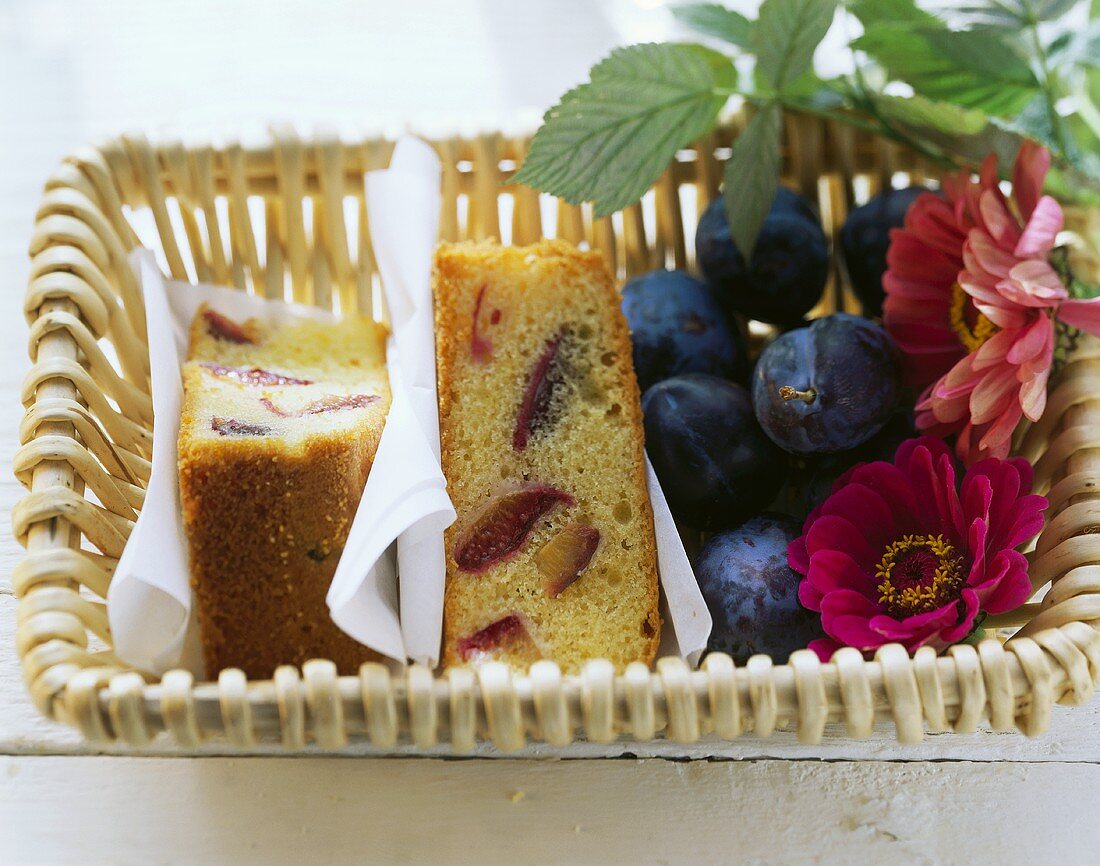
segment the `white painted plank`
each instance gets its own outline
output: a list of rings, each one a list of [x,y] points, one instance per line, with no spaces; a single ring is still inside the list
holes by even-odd
[[[0,758],[0,813],[8,830],[0,834],[0,863],[58,866],[96,864],[329,863],[758,863],[933,864],[983,862],[1094,863],[1100,832],[1093,813],[1100,790],[1100,766],[1043,764],[838,764],[811,762],[671,763],[662,761],[462,762],[410,759],[358,762],[318,759],[205,760],[64,758]]]

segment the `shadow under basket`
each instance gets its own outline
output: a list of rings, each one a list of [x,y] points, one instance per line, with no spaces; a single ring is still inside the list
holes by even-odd
[[[596,660],[572,677],[545,660],[520,677],[498,663],[437,675],[420,665],[394,676],[382,665],[365,664],[357,677],[339,677],[327,660],[280,668],[272,680],[249,682],[239,670],[224,670],[216,683],[200,683],[178,669],[158,679],[137,672],[113,655],[104,599],[148,483],[152,417],[143,302],[126,254],[141,243],[156,250],[174,278],[212,282],[343,311],[372,311],[379,289],[365,212],[363,173],[387,165],[393,144],[380,139],[349,143],[325,135],[306,141],[281,128],[264,147],[155,145],[130,135],[78,150],[47,181],[30,247],[31,274],[25,305],[33,366],[21,390],[25,408],[14,472],[29,491],[13,510],[14,533],[27,551],[13,573],[18,609],[17,647],[34,704],[46,715],[76,726],[90,741],[145,745],[164,730],[186,748],[211,739],[243,750],[265,740],[296,749],[309,742],[333,749],[352,741],[465,751],[484,741],[511,751],[534,739],[559,747],[576,741],[729,739],[792,724],[802,742],[818,742],[831,722],[852,737],[868,737],[877,721],[892,721],[898,740],[913,744],[928,730],[970,732],[980,724],[1034,735],[1046,730],[1054,703],[1081,704],[1092,695],[1100,668],[1100,416],[1100,341],[1083,340],[1052,386],[1046,415],[1020,438],[1019,451],[1035,463],[1038,490],[1050,498],[1047,523],[1028,559],[1040,601],[988,622],[995,637],[939,655],[926,647],[911,657],[899,644],[883,647],[870,662],[850,648],[825,665],[805,649],[780,666],[761,656],[739,668],[725,655],[711,654],[697,672],[676,658],[661,658],[653,671],[638,663],[617,676],[609,662]],[[606,219],[530,190],[501,185],[522,159],[528,141],[494,134],[434,142],[443,161],[441,238],[494,238],[521,245],[552,235],[600,249],[620,279],[660,266],[692,267],[694,226],[703,207],[718,191],[724,159],[739,117],[681,154],[642,202]],[[850,207],[886,185],[935,179],[940,170],[897,146],[849,128],[793,114],[784,121],[783,180],[818,202],[826,230],[834,238]],[[816,314],[855,307],[836,273]]]

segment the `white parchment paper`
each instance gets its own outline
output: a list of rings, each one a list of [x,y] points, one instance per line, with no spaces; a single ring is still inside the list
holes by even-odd
[[[385,436],[378,453],[392,478],[378,483],[401,491],[398,509],[388,517],[400,532],[396,537],[401,623],[406,657],[434,668],[439,659],[446,564],[443,530],[456,519],[440,464],[433,310],[431,286],[431,260],[437,240],[441,204],[439,159],[429,144],[408,135],[397,142],[389,168],[366,175],[366,198],[371,236],[391,322],[400,378],[389,423],[398,431],[402,441],[392,443],[403,452],[398,460],[383,454]],[[363,501],[372,493],[373,472]],[[339,569],[332,588],[336,589],[341,577]]]
[[[456,519],[440,466],[435,376],[434,332],[430,282],[431,258],[437,235],[440,206],[440,163],[433,150],[419,139],[407,137],[397,143],[388,169],[372,172],[366,177],[366,196],[371,235],[393,331],[390,361],[394,401],[359,511],[374,517],[354,525],[327,598],[335,621],[350,636],[363,640],[356,626],[362,598],[382,575],[362,577],[362,565],[373,560],[384,546],[395,545],[403,657],[434,667],[439,655],[445,570],[443,531]]]
[[[184,666],[201,675],[200,660],[183,652],[192,606],[187,547],[179,501],[178,472],[178,442],[182,396],[181,368],[186,358],[190,325],[202,303],[237,321],[256,319],[278,325],[306,319],[335,322],[335,315],[317,308],[267,299],[226,287],[167,280],[149,250],[136,250],[130,260],[139,277],[146,303],[155,423],[153,438],[152,471],[143,507],[118,565],[108,593],[108,612],[116,653],[125,661],[141,669],[159,673],[173,666]],[[359,641],[396,660],[404,661],[393,563],[385,554],[392,537],[373,560],[361,566],[361,572],[372,576],[368,589],[358,595],[356,608],[341,613]],[[370,519],[359,511],[352,529]],[[391,432],[389,418],[382,437],[403,438]],[[370,478],[378,472],[376,463]]]
[[[652,465],[646,456],[647,485],[653,512],[659,574],[664,597],[663,615],[665,619],[658,655],[680,655],[693,667],[697,665],[707,644],[713,625],[712,618],[701,593],[682,540]]]

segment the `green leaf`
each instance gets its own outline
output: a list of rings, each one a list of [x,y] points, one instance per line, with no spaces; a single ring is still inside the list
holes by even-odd
[[[944,27],[943,23],[935,16],[919,8],[913,0],[854,0],[846,7],[859,19],[866,29],[881,25],[915,25],[921,27]]]
[[[1087,282],[1079,278],[1075,277],[1072,281],[1069,287],[1069,293],[1072,298],[1079,299],[1092,299],[1100,296],[1100,285]]]
[[[1044,188],[1047,193],[1053,196],[1061,203],[1073,203],[1100,207],[1100,194],[1097,190],[1095,183],[1091,186],[1083,184],[1080,175],[1072,168],[1065,172],[1057,166],[1053,166],[1047,176]]]
[[[789,82],[783,89],[783,96],[790,98],[807,98],[825,85],[812,69],[807,68],[801,75]],[[759,95],[774,95],[775,92],[768,78],[757,64],[753,71],[752,92]]]
[[[946,5],[942,12],[948,24],[955,27],[967,27],[978,26],[1006,30],[1013,30],[1026,26],[1026,18],[1022,19],[1014,3],[1009,2],[1001,5],[991,3],[960,5]]]
[[[672,7],[671,11],[678,21],[702,34],[720,39],[747,51],[752,51],[752,22],[743,15],[716,3],[700,3]]]
[[[778,183],[782,110],[777,104],[770,103],[760,107],[743,132],[735,141],[724,171],[724,199],[732,240],[747,262],[751,257],[757,236],[774,199]]]
[[[1080,0],[1044,0],[1039,5],[1037,12],[1037,18],[1041,21],[1050,21],[1055,20],[1070,12],[1077,4]]]
[[[996,118],[993,122],[1000,128],[1034,140],[1056,151],[1056,138],[1045,95],[1038,94],[1012,118]]]
[[[937,41],[944,34],[963,36],[949,31],[915,30],[909,27],[897,25],[881,25],[870,29],[852,43],[852,47],[865,52],[888,71],[891,77],[910,84],[916,92],[930,99],[982,110],[990,114],[1013,116],[1039,91],[1036,85],[1019,80],[1006,80],[993,72],[961,67],[941,50],[944,42],[934,46],[928,36],[935,32]],[[1019,74],[1010,68],[1010,74]]]
[[[952,25],[979,26],[1010,30],[1031,26],[1033,22],[1055,21],[1070,11],[1080,0],[988,0],[984,2],[961,4],[940,1]]]
[[[918,94],[911,97],[880,95],[873,96],[873,100],[879,112],[889,120],[909,126],[935,129],[942,132],[966,135],[977,134],[983,130],[987,122],[987,116],[979,109],[968,109],[947,103],[930,100]]]
[[[814,50],[825,35],[833,21],[837,0],[765,0],[760,9],[753,35],[759,69],[776,90],[782,92],[788,84],[797,80],[812,64]]]
[[[1008,81],[1037,87],[1037,81],[1026,60],[1012,49],[1006,40],[987,30],[954,31],[934,29],[921,30],[921,35],[935,51],[950,61],[957,67],[993,77],[999,81]]]
[[[701,46],[681,44],[644,44],[618,49],[590,70],[590,81],[570,91],[545,115],[522,168],[511,180],[551,193],[575,204],[590,199],[597,217],[605,216],[638,200],[661,175],[677,150],[708,132],[736,82],[735,68],[726,56]]]
[[[932,126],[916,128],[901,122],[902,131],[927,144],[931,144],[958,164],[974,166],[978,165],[991,153],[996,154],[1002,172],[1010,170],[1024,137],[1014,131],[1004,129],[992,123],[987,124],[984,128],[976,133],[962,133],[942,130]]]
[[[1051,115],[1044,96],[1036,96],[1015,118],[993,118],[992,122],[999,128],[1039,142],[1050,149],[1055,158],[1065,163],[1064,169],[1079,180],[1100,190],[1100,158],[1092,151],[1082,149],[1080,143],[1082,139],[1071,124],[1074,119]],[[1059,124],[1059,129],[1055,128],[1054,123]]]
[[[975,629],[960,642],[963,644],[976,645],[988,637],[986,630],[979,625],[974,628]]]

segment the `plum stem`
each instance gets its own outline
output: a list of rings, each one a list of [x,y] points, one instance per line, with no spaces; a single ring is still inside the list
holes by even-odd
[[[799,399],[808,404],[812,404],[816,400],[817,394],[812,387],[805,390],[799,390],[791,386],[781,386],[778,392],[781,398],[788,401],[795,399]]]

